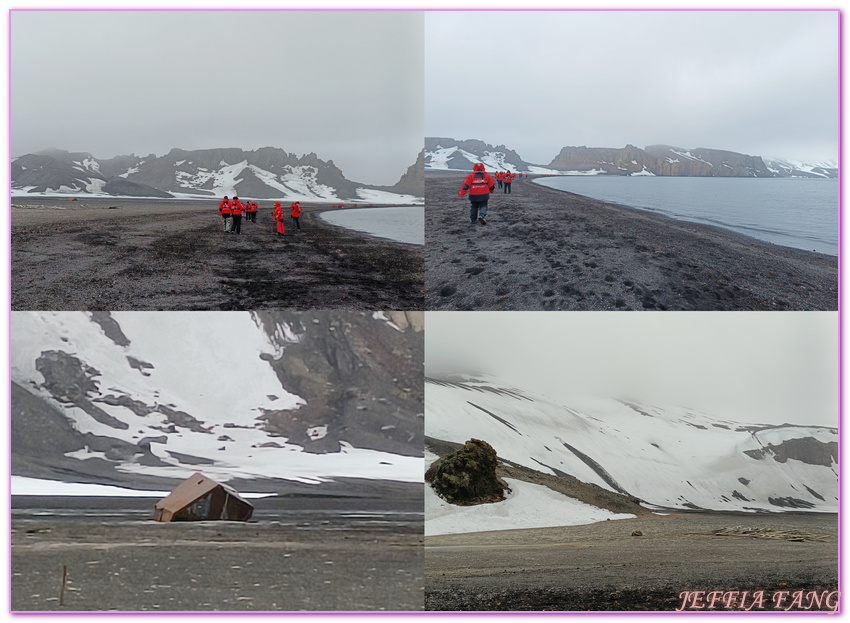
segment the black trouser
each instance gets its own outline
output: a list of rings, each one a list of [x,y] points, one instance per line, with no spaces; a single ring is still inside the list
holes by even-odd
[[[511,194],[511,182],[505,182],[504,185],[504,193],[502,194]]]
[[[297,217],[293,216],[292,219],[293,219],[298,230],[300,231],[299,217]]]
[[[487,204],[489,195],[485,195],[483,201],[475,201],[471,200],[470,211],[470,222],[474,224],[477,220],[479,215],[479,211],[481,211],[481,218],[484,218],[487,212]]]
[[[247,216],[247,221],[249,221],[255,223],[256,221],[256,211],[246,212]]]
[[[238,234],[242,233],[241,232],[241,226],[242,214],[233,214],[233,223],[231,231],[233,231]]]

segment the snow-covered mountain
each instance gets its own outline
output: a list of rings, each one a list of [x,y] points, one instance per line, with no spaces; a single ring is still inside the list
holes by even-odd
[[[12,474],[21,476],[114,484],[139,488],[167,484],[199,470],[220,481],[324,484],[340,479],[421,482],[423,442],[422,383],[423,340],[421,312],[241,312],[209,313],[187,312],[64,312],[44,313],[14,312],[11,324],[12,435]]]
[[[382,203],[421,203],[425,185],[420,188],[411,179],[410,169],[395,186],[384,187],[348,181],[332,161],[322,161],[313,153],[300,157],[280,149],[269,147],[247,152],[236,148],[186,151],[175,148],[163,156],[118,156],[107,160],[94,158],[91,154],[52,150],[22,156],[14,159],[11,166],[12,195],[94,195],[142,197],[215,198],[237,195],[244,198],[313,201],[372,201]]]
[[[490,443],[501,459],[554,476],[572,476],[581,481],[640,500],[650,507],[760,512],[799,511],[838,512],[838,429],[818,426],[747,424],[720,419],[687,408],[637,404],[610,399],[580,397],[561,403],[536,396],[489,377],[442,380],[426,378],[425,405],[425,437],[462,444],[472,437]]]
[[[495,147],[481,141],[473,139],[459,141],[451,138],[425,137],[425,145],[424,164],[426,170],[463,171],[471,171],[474,164],[482,162],[489,171],[499,170],[522,171],[530,171],[536,167],[526,162],[515,152],[502,145]]]
[[[480,162],[489,170],[507,170],[547,175],[683,176],[690,177],[838,177],[837,164],[830,162],[812,163],[769,160],[725,150],[698,148],[689,149],[666,145],[651,145],[642,149],[633,145],[627,145],[622,148],[603,148],[580,146],[565,146],[548,165],[536,165],[524,161],[512,150],[503,145],[495,147],[475,139],[459,140],[448,138],[425,138],[425,169],[431,171],[471,171],[474,164]]]
[[[803,161],[791,161],[783,159],[769,159],[765,158],[765,163],[768,169],[777,177],[798,177],[821,178],[838,178],[838,166],[836,162],[832,161],[811,162]]]

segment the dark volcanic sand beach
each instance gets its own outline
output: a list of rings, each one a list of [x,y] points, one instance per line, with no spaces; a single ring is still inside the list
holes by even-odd
[[[421,498],[408,501],[361,501],[305,498],[256,500],[255,518],[246,523],[225,521],[160,523],[151,520],[154,499],[100,498],[81,505],[80,498],[63,505],[60,497],[46,500],[50,507],[19,498],[13,498],[11,528],[11,607],[12,611],[74,610],[165,611],[223,610],[228,611],[332,610],[423,610],[423,532]],[[68,569],[64,605],[59,605],[63,564]]]
[[[225,234],[217,210],[218,202],[141,199],[82,199],[74,203],[60,199],[13,197],[11,208],[11,306],[13,310],[153,310],[368,309],[407,310],[423,308],[424,266],[422,247],[384,240],[330,225],[317,216],[328,206],[304,206],[301,218],[302,232],[298,234],[287,215],[285,237],[276,235],[268,201],[261,201],[256,224],[242,221],[242,235]]]
[[[765,590],[765,611],[771,608],[770,598],[775,592],[805,590],[836,591],[838,567],[837,515],[809,513],[789,513],[765,515],[730,513],[676,513],[669,516],[648,515],[637,519],[612,521],[580,526],[426,537],[425,568],[425,608],[429,610],[672,610],[682,607],[681,591]],[[831,536],[824,542],[803,542],[715,536],[715,531],[736,526],[773,528],[783,530],[801,529],[814,534]],[[644,536],[630,536],[637,529]]]
[[[718,228],[670,219],[659,215],[542,187],[528,180],[515,181],[510,196],[498,189],[489,198],[488,225],[469,226],[469,199],[457,197],[464,175],[427,175],[426,180],[426,310],[836,310],[838,301],[837,258],[770,244]]]

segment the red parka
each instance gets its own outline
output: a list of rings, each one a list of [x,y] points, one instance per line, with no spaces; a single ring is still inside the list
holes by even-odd
[[[275,202],[275,208],[273,212],[273,217],[276,221],[277,231],[280,234],[284,234],[285,232],[284,216],[283,211],[279,202]]]
[[[300,202],[295,201],[297,202],[292,203],[291,206],[291,215],[294,219],[299,217],[301,213]]]
[[[231,202],[227,199],[223,199],[219,206],[219,211],[220,215],[231,215]]]
[[[491,176],[486,172],[483,164],[479,163],[474,165],[473,170],[474,172],[467,177],[458,196],[462,198],[468,191],[471,199],[474,196],[479,196],[493,193],[495,189],[495,183]]]

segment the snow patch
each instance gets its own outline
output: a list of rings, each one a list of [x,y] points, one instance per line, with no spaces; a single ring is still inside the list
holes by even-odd
[[[430,486],[425,485],[425,513],[426,517],[425,532],[427,536],[501,530],[523,529],[580,525],[608,520],[634,518],[633,514],[616,514],[568,497],[543,486],[512,479],[504,479],[511,491],[503,502],[470,506],[458,506],[450,504],[436,495]]]

